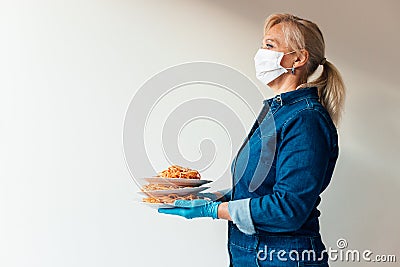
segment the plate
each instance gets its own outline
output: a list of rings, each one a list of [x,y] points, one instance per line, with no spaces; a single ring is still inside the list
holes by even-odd
[[[146,202],[140,201],[142,202],[138,202],[144,205],[155,209],[162,208],[172,208],[176,207],[172,204],[164,203],[152,203]]]
[[[207,180],[195,179],[175,178],[170,178],[154,177],[151,177],[147,178],[141,178],[151,184],[158,184],[171,185],[186,186],[197,187],[213,181]]]
[[[176,194],[180,196],[195,194],[210,188],[211,187],[187,187],[185,188],[181,188],[166,190],[162,190],[142,191],[138,192],[139,194],[151,196],[163,196],[171,194]]]

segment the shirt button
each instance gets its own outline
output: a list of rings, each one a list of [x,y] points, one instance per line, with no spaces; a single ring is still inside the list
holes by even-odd
[[[281,101],[281,96],[277,96],[276,99],[276,100],[279,104]]]

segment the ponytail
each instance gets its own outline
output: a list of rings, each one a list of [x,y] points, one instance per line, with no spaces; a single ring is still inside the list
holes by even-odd
[[[308,85],[318,87],[318,90],[321,104],[324,106],[330,115],[336,126],[339,123],[343,110],[345,95],[345,86],[340,73],[336,67],[331,63],[326,60],[323,66],[323,70],[321,74],[317,79],[313,81],[308,83]]]

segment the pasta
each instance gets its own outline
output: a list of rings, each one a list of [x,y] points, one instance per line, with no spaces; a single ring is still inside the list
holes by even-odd
[[[147,184],[149,185],[144,185],[141,190],[144,192],[158,190],[170,190],[183,188],[185,187],[175,185],[171,185],[157,184]]]
[[[200,173],[196,170],[191,169],[182,167],[177,165],[172,165],[165,170],[159,173],[158,174],[159,177],[170,178],[178,178],[195,179],[199,179],[201,178]]]
[[[162,192],[163,196],[156,196],[151,194],[151,191],[181,189],[186,187],[173,184],[171,180],[171,184],[153,184],[151,183],[143,186],[141,189],[145,193],[151,195],[142,199],[143,202],[157,204],[166,203],[170,204],[177,200],[193,200],[203,198],[193,194],[182,195],[174,194],[167,194],[170,192]],[[182,167],[177,165],[172,165],[162,172],[158,173],[157,177],[168,178],[173,178],[196,179],[201,179],[200,173],[196,170],[191,169]]]
[[[185,200],[190,200],[199,199],[199,197],[195,195],[192,194],[184,196],[180,196],[176,194],[168,194],[170,195],[155,197],[151,197],[143,198],[143,202],[152,203],[172,203],[176,200],[180,199]]]

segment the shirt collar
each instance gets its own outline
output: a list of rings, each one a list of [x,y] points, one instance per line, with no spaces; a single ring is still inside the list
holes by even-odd
[[[262,102],[265,104],[271,105],[273,101],[279,101],[281,105],[285,104],[289,104],[297,101],[298,100],[306,98],[319,98],[318,93],[317,87],[307,87],[305,88],[301,88],[297,90],[287,92],[280,94],[268,99],[266,99]]]

